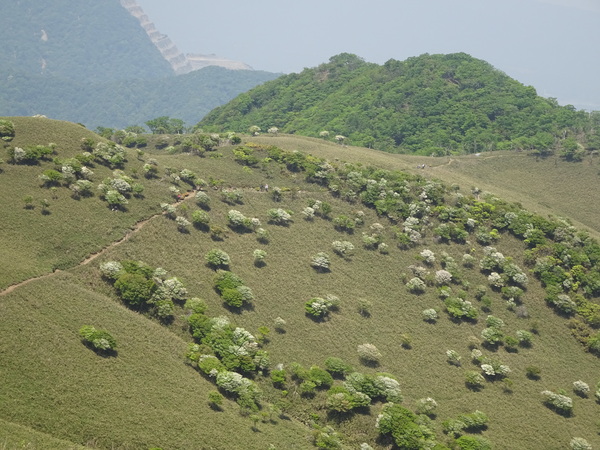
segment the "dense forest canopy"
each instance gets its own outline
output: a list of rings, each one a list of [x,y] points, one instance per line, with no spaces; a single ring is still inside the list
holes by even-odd
[[[585,149],[594,150],[600,148],[600,138],[597,133],[600,114],[577,111],[573,106],[559,106],[555,99],[540,98],[533,87],[525,86],[483,61],[462,53],[443,55],[423,55],[402,61],[390,60],[383,65],[368,63],[355,55],[343,54],[332,57],[328,63],[280,78],[241,95],[228,104],[213,111],[200,122],[199,126],[209,129],[244,131],[253,125],[265,129],[276,127],[283,132],[317,136],[323,131],[346,138],[353,144],[395,152],[412,152],[424,154],[472,153],[497,149],[536,149],[544,153],[557,149],[570,151],[574,154]]]

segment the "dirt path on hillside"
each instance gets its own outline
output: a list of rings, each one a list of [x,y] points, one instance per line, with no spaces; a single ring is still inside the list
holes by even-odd
[[[123,237],[111,243],[97,252],[91,254],[78,264],[70,268],[86,265],[115,247],[125,242],[133,235],[140,231],[148,222],[164,213],[160,212],[138,222],[130,229],[125,234]],[[12,292],[16,289],[34,281],[50,277],[62,271],[58,270],[58,269],[50,273],[30,278],[9,286],[0,292],[0,297],[8,294]],[[196,191],[188,191],[187,196],[170,205],[176,207],[182,204],[185,200],[193,197],[191,194]]]

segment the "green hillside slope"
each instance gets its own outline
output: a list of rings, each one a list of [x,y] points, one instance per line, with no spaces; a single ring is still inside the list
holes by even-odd
[[[127,159],[115,173],[95,159],[92,183],[105,185],[107,177],[144,183],[144,198],[129,196],[126,208],[108,209],[99,189],[90,198],[72,199],[63,180],[55,186],[58,197],[41,215],[41,205],[26,210],[20,198],[1,207],[9,213],[2,226],[18,244],[0,259],[7,268],[22,248],[28,250],[27,234],[44,232],[49,244],[62,231],[45,219],[55,217],[69,226],[63,230],[82,242],[97,235],[89,223],[101,220],[112,229],[147,217],[122,240],[104,237],[104,249],[91,259],[74,259],[47,276],[0,291],[0,350],[2,354],[0,397],[0,436],[19,426],[76,444],[102,448],[359,448],[364,443],[373,448],[567,448],[575,437],[598,447],[598,387],[600,245],[565,222],[546,219],[465,186],[456,189],[421,175],[434,170],[414,169],[424,158],[385,154],[287,136],[247,138],[232,146],[232,137],[223,135],[206,150],[187,145],[199,136],[150,136],[142,154],[128,149]],[[31,181],[56,162],[42,159],[38,165],[8,162],[16,142],[25,147],[71,133],[58,147],[78,154],[82,137],[94,137],[84,128],[48,120],[15,118],[16,137],[5,145],[0,183],[3,193],[28,189],[32,196],[52,191]],[[78,330],[86,324],[109,332],[117,342],[116,351],[103,352],[83,343]],[[226,252],[220,263],[246,285],[217,290],[214,250]],[[38,239],[40,248],[56,258],[69,247],[45,245]],[[223,404],[209,406],[209,392],[222,394]],[[30,227],[15,226],[23,208]],[[392,161],[412,167],[411,171],[396,172]],[[144,177],[146,164],[156,168],[154,177]],[[34,272],[39,256],[33,255],[28,268]],[[244,307],[227,304],[242,295]],[[195,189],[183,201],[175,196]],[[164,138],[174,147],[166,152]]]
[[[404,152],[422,154],[475,153],[488,150],[517,148],[538,150],[543,153],[562,150],[573,152],[579,149],[579,144],[591,150],[598,149],[598,113],[592,116],[568,106],[560,107],[555,100],[540,98],[532,87],[525,86],[484,62],[463,53],[443,55],[423,55],[402,61],[390,60],[382,66],[366,63],[355,55],[343,54],[332,57],[328,63],[280,78],[241,95],[230,103],[212,111],[198,125],[221,130],[247,131],[252,125],[266,130],[274,126],[285,132],[317,137],[325,130],[329,139],[340,136],[348,143],[394,152]]]

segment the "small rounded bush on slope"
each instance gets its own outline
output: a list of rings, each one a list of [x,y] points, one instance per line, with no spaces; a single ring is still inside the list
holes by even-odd
[[[224,268],[228,267],[231,261],[229,255],[225,252],[219,249],[212,249],[205,255],[205,259],[210,267],[214,269]]]
[[[106,351],[115,350],[117,345],[115,340],[111,334],[103,330],[98,330],[94,327],[89,325],[83,325],[78,332],[85,344],[97,351]]]

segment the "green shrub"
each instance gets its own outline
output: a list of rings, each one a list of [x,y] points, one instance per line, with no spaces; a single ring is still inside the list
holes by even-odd
[[[0,119],[0,138],[4,141],[9,141],[13,139],[15,135],[15,130],[14,123],[11,121],[3,119]]]
[[[83,325],[78,332],[85,344],[97,351],[101,352],[115,350],[117,345],[116,341],[111,334],[103,330],[98,330],[94,327],[89,325]]]
[[[192,223],[195,227],[200,228],[206,227],[209,223],[210,222],[210,218],[208,214],[204,211],[200,210],[197,210],[192,212]]]
[[[537,380],[541,378],[541,370],[539,367],[535,366],[530,366],[526,367],[526,374],[527,378],[534,380]]]
[[[123,273],[116,281],[114,285],[117,290],[120,297],[123,301],[131,305],[139,306],[147,302],[152,296],[157,287],[155,282],[138,273]]]
[[[312,366],[308,372],[308,379],[314,383],[317,387],[321,388],[330,387],[333,383],[333,378],[329,372],[317,366]]]
[[[492,446],[490,442],[486,439],[480,436],[469,436],[465,435],[460,437],[455,441],[455,445],[461,450],[491,450]]]
[[[388,403],[383,406],[381,413],[377,421],[376,426],[381,434],[388,434],[392,436],[398,448],[405,449],[413,449],[430,448],[435,445],[435,435],[430,429],[423,425],[417,423],[417,417],[414,413],[398,404]]]
[[[320,252],[311,258],[311,266],[316,270],[322,272],[326,272],[330,270],[330,259],[327,253],[323,252]]]
[[[214,269],[224,268],[228,267],[231,261],[229,255],[225,252],[219,249],[212,249],[205,255],[205,259],[210,267]]]
[[[272,371],[271,372],[271,380],[274,386],[280,389],[285,385],[286,379],[286,374],[285,370],[274,370]]]
[[[335,375],[343,376],[349,373],[353,370],[352,366],[351,366],[345,362],[340,358],[336,357],[330,357],[325,360],[324,366],[325,365],[326,370]]]

